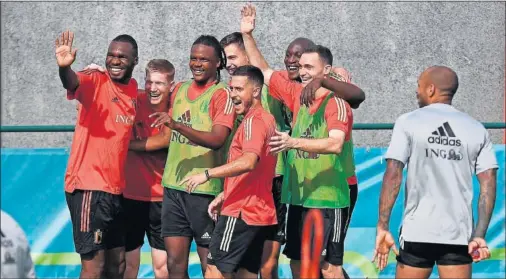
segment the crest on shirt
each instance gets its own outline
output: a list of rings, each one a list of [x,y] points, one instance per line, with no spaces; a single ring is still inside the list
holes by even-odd
[[[136,110],[137,108],[137,99],[131,99],[132,105]]]

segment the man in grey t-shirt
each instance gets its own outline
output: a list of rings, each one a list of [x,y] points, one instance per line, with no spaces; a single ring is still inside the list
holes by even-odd
[[[417,96],[420,108],[399,117],[395,124],[390,145],[385,156],[387,160],[387,169],[384,175],[381,194],[375,253],[378,267],[382,270],[386,265],[389,251],[392,246],[397,256],[396,278],[429,278],[435,263],[442,278],[471,278],[471,262],[490,258],[490,252],[484,239],[495,204],[497,162],[491,141],[488,133],[481,123],[450,105],[458,87],[458,78],[455,72],[449,68],[441,66],[432,66],[419,75]],[[407,173],[404,215],[399,240],[401,250],[397,253],[389,227],[390,213],[398,195],[402,179],[402,171],[406,164]],[[480,182],[479,213],[477,226],[473,230],[473,217],[472,206],[474,173]]]
[[[1,211],[1,251],[0,249],[1,257],[1,262],[0,266],[1,274],[0,278],[35,278],[34,266],[31,258],[29,246],[26,236],[22,229],[12,217],[3,211]]]

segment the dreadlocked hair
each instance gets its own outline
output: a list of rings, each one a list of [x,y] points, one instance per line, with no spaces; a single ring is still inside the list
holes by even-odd
[[[225,53],[223,48],[215,37],[210,35],[202,35],[196,39],[192,46],[202,44],[200,45],[205,45],[213,48],[216,56],[219,60],[219,65],[217,69],[217,73],[216,84],[218,84],[221,80],[221,76],[220,71],[226,67],[227,62]]]

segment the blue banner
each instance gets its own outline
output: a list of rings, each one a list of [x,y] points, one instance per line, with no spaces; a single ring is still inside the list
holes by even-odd
[[[13,216],[26,232],[32,251],[32,256],[36,265],[36,272],[38,277],[66,278],[79,276],[80,266],[80,257],[74,250],[70,218],[63,191],[63,179],[68,157],[69,149],[1,149],[1,206],[3,210]],[[386,148],[355,148],[355,158],[359,183],[359,194],[345,243],[345,269],[352,278],[365,278],[392,277],[395,272],[395,258],[391,257],[389,264],[383,272],[379,273],[370,261],[373,253],[380,191],[385,165],[383,155]],[[505,145],[496,145],[495,148],[499,166],[496,204],[486,239],[492,253],[491,259],[473,265],[473,278],[504,278],[505,270],[505,218],[504,183]],[[404,191],[402,188],[398,200],[394,207],[390,227],[397,238],[402,215]],[[154,277],[150,263],[150,251],[146,241],[142,249],[140,278]],[[193,243],[190,262],[189,273],[192,278],[202,277],[195,246]],[[279,273],[280,278],[291,278],[288,259],[281,255]],[[476,205],[480,186],[475,179],[474,200],[475,216],[477,216]],[[433,275],[437,277],[437,270],[434,269]]]

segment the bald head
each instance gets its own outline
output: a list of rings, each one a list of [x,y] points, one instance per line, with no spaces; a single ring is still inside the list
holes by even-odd
[[[457,91],[459,85],[458,78],[457,74],[453,70],[448,67],[442,66],[432,66],[424,71],[420,77],[428,84],[434,84],[434,87],[438,90],[441,95],[449,95],[453,96]]]
[[[309,48],[315,46],[315,43],[311,40],[307,38],[301,37],[294,39],[289,45],[288,48],[292,47],[292,46],[296,45],[300,46],[304,50]]]

